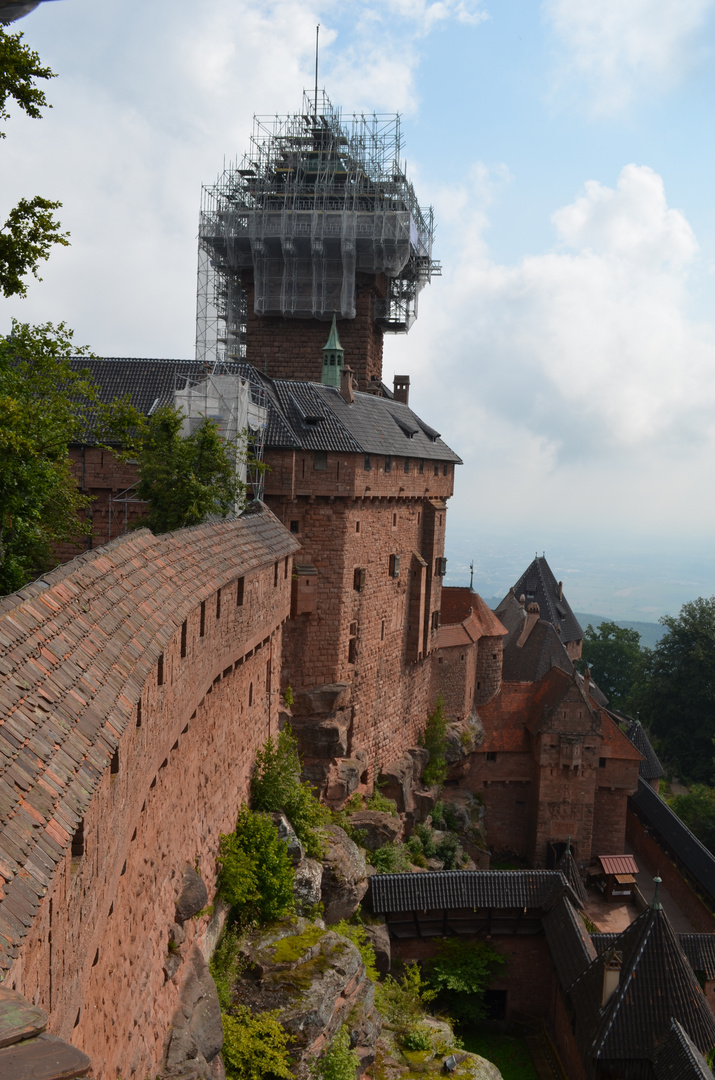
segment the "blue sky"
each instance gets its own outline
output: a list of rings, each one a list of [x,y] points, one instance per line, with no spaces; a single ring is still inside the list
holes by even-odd
[[[715,460],[715,171],[714,0],[484,0],[388,0],[348,3],[155,0],[57,0],[15,24],[60,77],[47,88],[54,107],[40,123],[13,114],[0,155],[2,203],[36,193],[61,200],[73,247],[55,252],[26,300],[0,301],[0,329],[14,316],[28,321],[63,320],[99,355],[188,357],[193,353],[197,219],[201,184],[213,181],[224,160],[245,150],[254,113],[294,112],[312,79],[315,24],[321,23],[321,84],[343,109],[402,113],[409,171],[422,202],[435,204],[438,226],[436,253],[445,271],[422,295],[419,320],[408,337],[387,339],[384,374],[411,373],[414,404],[464,457],[450,514],[450,581],[457,583],[474,557],[477,586],[486,594],[502,592],[538,548],[565,577],[574,606],[623,617],[654,618],[696,595],[715,593],[713,467]]]

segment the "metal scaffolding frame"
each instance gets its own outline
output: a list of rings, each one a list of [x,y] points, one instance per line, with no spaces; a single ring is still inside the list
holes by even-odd
[[[251,272],[254,285],[254,307],[257,314],[330,320],[334,314],[354,319],[356,311],[356,273],[383,274],[387,281],[387,297],[376,305],[375,318],[388,332],[407,332],[416,318],[419,291],[441,269],[432,257],[434,224],[433,209],[420,207],[401,158],[402,139],[399,115],[346,115],[331,104],[324,91],[315,97],[304,93],[303,112],[285,116],[255,117],[250,149],[241,162],[225,166],[215,185],[202,187],[197,294],[196,358],[208,364],[245,358],[246,294],[241,285],[241,273]]]

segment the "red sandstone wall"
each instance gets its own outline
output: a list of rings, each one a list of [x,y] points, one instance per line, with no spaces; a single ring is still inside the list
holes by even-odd
[[[434,670],[434,697],[440,692],[444,698],[446,715],[452,720],[461,720],[466,718],[473,710],[477,663],[477,642],[438,650]]]
[[[629,791],[627,787],[628,779],[628,771],[632,772],[632,763],[609,760],[607,764],[610,768],[606,770],[599,768],[597,779],[598,786],[595,793],[592,847],[592,857],[602,854],[621,854],[625,851],[627,802]],[[618,765],[622,782],[616,787],[602,787],[602,774],[607,771],[615,772]]]
[[[438,477],[429,461],[420,475],[415,462],[409,475],[403,472],[400,459],[393,459],[391,472],[385,473],[384,459],[373,458],[371,472],[364,473],[362,455],[328,455],[328,470],[315,473],[309,455],[296,455],[296,489],[298,497],[291,500],[281,493],[289,491],[293,454],[268,454],[271,469],[265,500],[288,528],[296,521],[301,548],[297,563],[314,565],[317,570],[317,609],[292,619],[285,631],[283,681],[297,690],[339,681],[352,684],[353,719],[349,751],[368,750],[371,768],[394,760],[415,741],[433,704],[430,662],[424,658],[437,640],[431,617],[440,607],[441,578],[434,575],[435,559],[443,555],[446,518],[444,498],[451,494],[453,478],[451,466],[446,477],[440,462]],[[341,497],[319,497],[336,489],[340,464],[340,480],[355,491],[356,476],[370,483],[367,498]],[[400,577],[390,577],[390,555],[400,555]],[[355,569],[366,569],[364,589],[354,590]],[[423,578],[417,576],[414,552],[423,555],[426,566]],[[356,640],[354,662],[350,662],[350,638]],[[420,605],[424,614],[418,623],[416,613]],[[307,462],[305,479],[301,465],[304,456]]]
[[[715,917],[682,876],[677,867],[663,851],[653,836],[645,831],[643,824],[629,806],[626,819],[626,836],[637,858],[640,856],[654,873],[658,873],[677,906],[690,921],[697,931],[703,933],[715,933]]]
[[[276,575],[274,562],[245,576],[243,605],[238,607],[235,577],[222,588],[219,614],[215,592],[204,604],[204,636],[200,634],[201,604],[187,616],[186,656],[181,656],[182,627],[178,628],[163,652],[163,684],[158,686],[158,666],[151,668],[141,695],[141,726],[137,726],[137,711],[119,742],[119,770],[113,777],[107,768],[84,818],[85,855],[73,859],[68,851],[56,869],[52,885],[8,975],[9,984],[50,1012],[49,1030],[68,1039],[90,1055],[97,1080],[142,1079],[158,1070],[170,1021],[176,1006],[182,971],[166,983],[162,969],[184,866],[197,864],[212,893],[219,834],[232,829],[239,806],[247,797],[248,781],[256,749],[277,727],[282,624],[290,609],[291,561],[280,559]],[[204,936],[208,919],[187,923],[187,944]]]
[[[474,702],[477,706],[485,704],[493,698],[500,690],[502,678],[503,650],[503,637],[486,637],[480,639],[475,676]]]
[[[138,480],[137,467],[120,461],[109,451],[94,447],[70,447],[69,454],[73,473],[79,488],[95,499],[87,512],[79,517],[90,516],[92,521],[92,537],[79,537],[76,543],[68,542],[57,545],[55,549],[58,561],[63,563],[89,549],[98,547],[123,534],[127,531],[125,526],[131,526],[142,514],[145,503],[114,504],[110,500],[119,496]]]
[[[330,322],[313,319],[291,319],[278,316],[261,316],[255,314],[253,283],[248,280],[244,283],[248,296],[247,333],[247,361],[274,378],[320,382],[322,366],[322,350],[330,333]],[[382,380],[383,332],[373,319],[374,298],[385,296],[385,281],[379,277],[357,274],[356,316],[353,320],[338,318],[338,332],[344,351],[346,365],[351,367],[358,379],[359,389],[365,389],[373,376]]]

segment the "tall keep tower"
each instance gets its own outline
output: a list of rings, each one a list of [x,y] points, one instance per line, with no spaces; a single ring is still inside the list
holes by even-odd
[[[226,360],[244,359],[274,377],[321,381],[321,353],[328,324],[335,314],[346,354],[362,388],[381,375],[383,332],[407,332],[416,317],[419,291],[440,269],[432,258],[433,210],[421,208],[404,170],[399,116],[345,116],[322,94],[304,97],[303,112],[284,117],[255,117],[250,149],[241,163],[226,167],[214,185],[203,188],[199,235],[197,326],[197,359],[211,366]]]

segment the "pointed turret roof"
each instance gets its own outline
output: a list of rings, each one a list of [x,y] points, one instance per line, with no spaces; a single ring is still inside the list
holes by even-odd
[[[549,622],[560,631],[560,639],[565,644],[571,641],[579,641],[583,639],[583,631],[564,596],[562,586],[556,579],[544,556],[536,557],[514,586],[510,593],[519,598],[524,595],[527,607],[534,602],[538,603],[540,618]],[[496,613],[500,616],[500,609],[509,597],[507,596],[497,608]]]
[[[677,1020],[701,1053],[707,1053],[715,1043],[715,1020],[701,988],[661,905],[656,901],[617,938],[612,946],[623,959],[618,986],[602,1007],[602,999],[606,954],[600,955],[573,985],[570,992],[579,1020],[579,1040],[585,1057],[599,1061],[652,1060],[655,1048],[667,1038],[673,1019]]]
[[[344,351],[339,338],[336,319],[336,314],[334,313],[328,339],[322,351],[326,351],[330,350],[343,352]]]
[[[677,1020],[673,1019],[670,1032],[658,1050],[655,1059],[655,1080],[711,1080],[713,1074],[703,1056]]]

